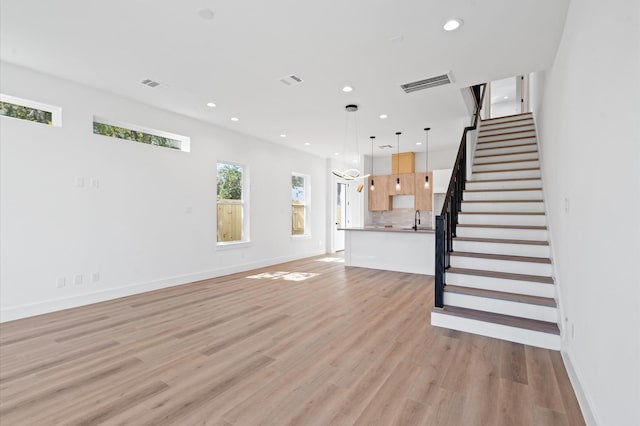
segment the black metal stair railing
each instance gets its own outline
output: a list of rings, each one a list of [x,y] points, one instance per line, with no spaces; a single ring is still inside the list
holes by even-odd
[[[456,235],[456,229],[458,222],[458,214],[461,208],[467,175],[467,133],[477,128],[484,99],[486,83],[470,87],[475,101],[475,109],[472,119],[471,126],[465,127],[463,133],[441,213],[435,218],[435,308],[444,308],[444,293],[446,269],[450,268],[450,254],[453,250],[453,239]]]

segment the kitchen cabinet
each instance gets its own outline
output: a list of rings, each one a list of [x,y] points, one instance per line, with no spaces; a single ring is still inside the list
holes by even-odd
[[[392,175],[398,174],[411,173],[415,172],[415,152],[404,152],[397,154],[392,154],[391,166],[392,170]]]
[[[432,211],[432,199],[433,177],[432,173],[420,172],[415,173],[415,209],[422,211]],[[429,187],[425,189],[425,178],[428,174],[429,178]]]
[[[389,191],[389,181],[391,180],[391,176],[387,175],[377,176],[369,177],[367,181],[368,193],[368,209],[371,211],[390,211],[392,205],[390,192]],[[373,178],[375,188],[372,192],[370,184]]]
[[[402,173],[398,175],[394,174],[390,175],[388,190],[390,195],[413,195],[415,190],[415,173]],[[400,190],[396,190],[396,185],[398,176],[399,177],[401,186]]]

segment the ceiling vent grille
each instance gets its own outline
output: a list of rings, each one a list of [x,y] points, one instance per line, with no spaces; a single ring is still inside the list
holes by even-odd
[[[401,86],[405,93],[410,93],[434,87],[443,85],[450,84],[452,81],[450,73],[444,74],[429,78],[409,83],[403,84]]]
[[[280,79],[280,81],[284,84],[288,86],[291,86],[301,84],[304,80],[300,77],[294,74],[290,74]]]
[[[381,145],[380,144],[379,149],[389,149],[393,147],[390,145]]]
[[[161,84],[157,82],[149,79],[146,79],[144,80],[140,83],[148,86],[154,88],[160,85]]]

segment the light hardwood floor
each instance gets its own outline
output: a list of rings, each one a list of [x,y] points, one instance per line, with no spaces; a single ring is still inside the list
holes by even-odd
[[[578,425],[584,423],[559,353],[429,326],[434,283],[426,276],[346,267],[338,260],[329,262],[322,256],[253,271],[7,323],[0,325],[0,425],[245,425]]]

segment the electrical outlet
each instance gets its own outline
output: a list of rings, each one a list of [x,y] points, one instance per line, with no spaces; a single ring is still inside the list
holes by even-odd
[[[95,283],[99,281],[100,280],[100,276],[99,272],[93,272],[91,275],[91,279],[92,283]]]
[[[56,281],[57,287],[58,288],[62,288],[66,286],[66,278],[64,277],[58,277]]]
[[[569,199],[568,197],[565,197],[564,202],[565,209],[565,213],[569,213],[570,206]]]
[[[81,285],[83,282],[83,278],[82,274],[78,274],[74,275],[74,284],[77,285]]]

